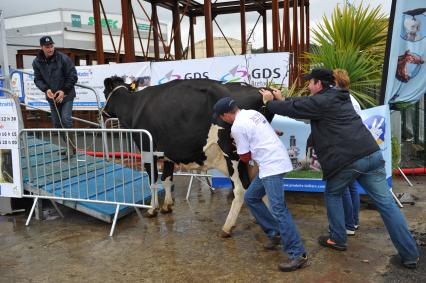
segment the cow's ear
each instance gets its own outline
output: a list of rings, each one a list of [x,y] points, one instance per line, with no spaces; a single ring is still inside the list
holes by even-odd
[[[106,78],[104,81],[104,85],[105,89],[110,89],[112,85],[112,79],[110,78]]]

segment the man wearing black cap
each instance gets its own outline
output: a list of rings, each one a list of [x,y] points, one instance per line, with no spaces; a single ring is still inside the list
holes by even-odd
[[[55,50],[53,39],[49,36],[44,36],[40,38],[40,45],[41,49],[38,53],[32,64],[34,71],[34,81],[37,87],[45,94],[51,110],[52,121],[55,128],[72,128],[72,111],[73,101],[76,96],[75,89],[74,87],[78,79],[76,69],[71,59],[61,52]],[[74,153],[76,148],[74,148],[70,153]],[[67,154],[65,150],[62,154]],[[67,144],[66,139],[64,144]]]
[[[408,268],[416,268],[419,260],[419,254],[416,243],[408,229],[406,221],[396,204],[389,190],[381,151],[371,134],[355,111],[348,92],[343,90],[332,87],[334,80],[332,71],[325,69],[315,69],[303,78],[309,80],[309,89],[313,96],[284,100],[278,90],[272,92],[265,90],[260,90],[268,110],[272,113],[299,119],[310,119],[311,131],[314,148],[322,167],[323,177],[326,181],[325,195],[330,234],[318,238],[320,245],[342,251],[347,249],[347,239],[344,216],[342,197],[344,191],[354,180],[358,181],[373,200],[381,215],[392,241],[400,256],[404,266]]]
[[[278,265],[280,270],[286,272],[292,271],[305,266],[308,260],[302,241],[288,209],[285,204],[282,178],[285,173],[293,170],[292,165],[286,149],[269,123],[262,114],[254,110],[240,110],[233,99],[228,96],[219,100],[214,107],[214,119],[219,118],[232,125],[231,133],[236,145],[240,160],[247,163],[252,159],[259,165],[259,174],[252,182],[244,195],[244,199],[254,217],[270,240],[264,247],[271,250],[276,248],[282,242],[284,251],[288,254],[290,260]],[[266,207],[261,199],[267,194],[271,210]]]

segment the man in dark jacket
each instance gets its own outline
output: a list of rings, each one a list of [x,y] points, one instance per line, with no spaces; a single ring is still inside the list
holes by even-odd
[[[332,87],[334,80],[332,71],[324,69],[315,69],[304,77],[310,80],[309,88],[313,96],[297,98],[285,101],[278,90],[270,91],[260,90],[268,109],[272,113],[299,119],[310,119],[311,131],[315,149],[323,171],[323,177],[326,181],[325,195],[330,232],[328,236],[320,236],[318,240],[321,245],[338,250],[343,251],[347,248],[347,239],[343,208],[342,195],[346,187],[356,179],[374,201],[381,215],[392,241],[402,260],[402,264],[408,268],[416,268],[419,260],[419,254],[416,243],[407,227],[406,220],[395,203],[387,184],[383,158],[380,149],[371,134],[353,108],[348,91]]]
[[[45,94],[51,110],[52,121],[55,128],[72,128],[72,111],[73,101],[76,96],[75,88],[74,87],[78,79],[76,69],[72,61],[69,57],[55,49],[53,39],[49,36],[44,36],[40,38],[40,43],[41,49],[38,53],[32,64],[34,71],[34,81],[37,87]]]

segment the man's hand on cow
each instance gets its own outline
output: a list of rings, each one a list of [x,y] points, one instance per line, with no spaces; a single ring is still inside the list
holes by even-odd
[[[272,91],[272,93],[275,99],[278,100],[284,100],[283,96],[282,95],[280,90],[275,88],[271,87]]]
[[[47,97],[50,99],[54,99],[55,95],[51,90],[52,89],[48,89],[46,92]]]
[[[58,103],[62,103],[63,100],[65,95],[64,96],[64,92],[61,90],[60,90],[56,92],[55,95],[55,101]]]
[[[266,103],[273,100],[274,98],[273,94],[268,90],[262,89],[259,90],[260,93],[263,97],[263,102],[266,106]]]

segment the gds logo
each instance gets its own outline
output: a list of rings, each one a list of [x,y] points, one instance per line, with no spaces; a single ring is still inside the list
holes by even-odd
[[[172,70],[169,72],[163,77],[159,80],[158,80],[157,84],[159,85],[172,80],[179,79],[177,80],[181,79],[181,75],[177,74],[173,74],[173,70]]]
[[[259,69],[261,68],[256,68],[252,70],[251,75],[253,79],[275,79],[280,77],[280,68],[268,69],[270,68],[265,68]]]
[[[206,70],[206,72],[202,72],[202,73],[199,72],[187,73],[184,75],[184,79],[194,79],[207,78],[208,80],[209,76],[209,74]]]
[[[238,67],[240,66],[238,65],[237,65],[234,67],[228,72],[221,77],[220,78],[219,80],[224,83],[235,82],[239,81],[245,78],[246,77],[248,77],[248,73],[246,69]]]

